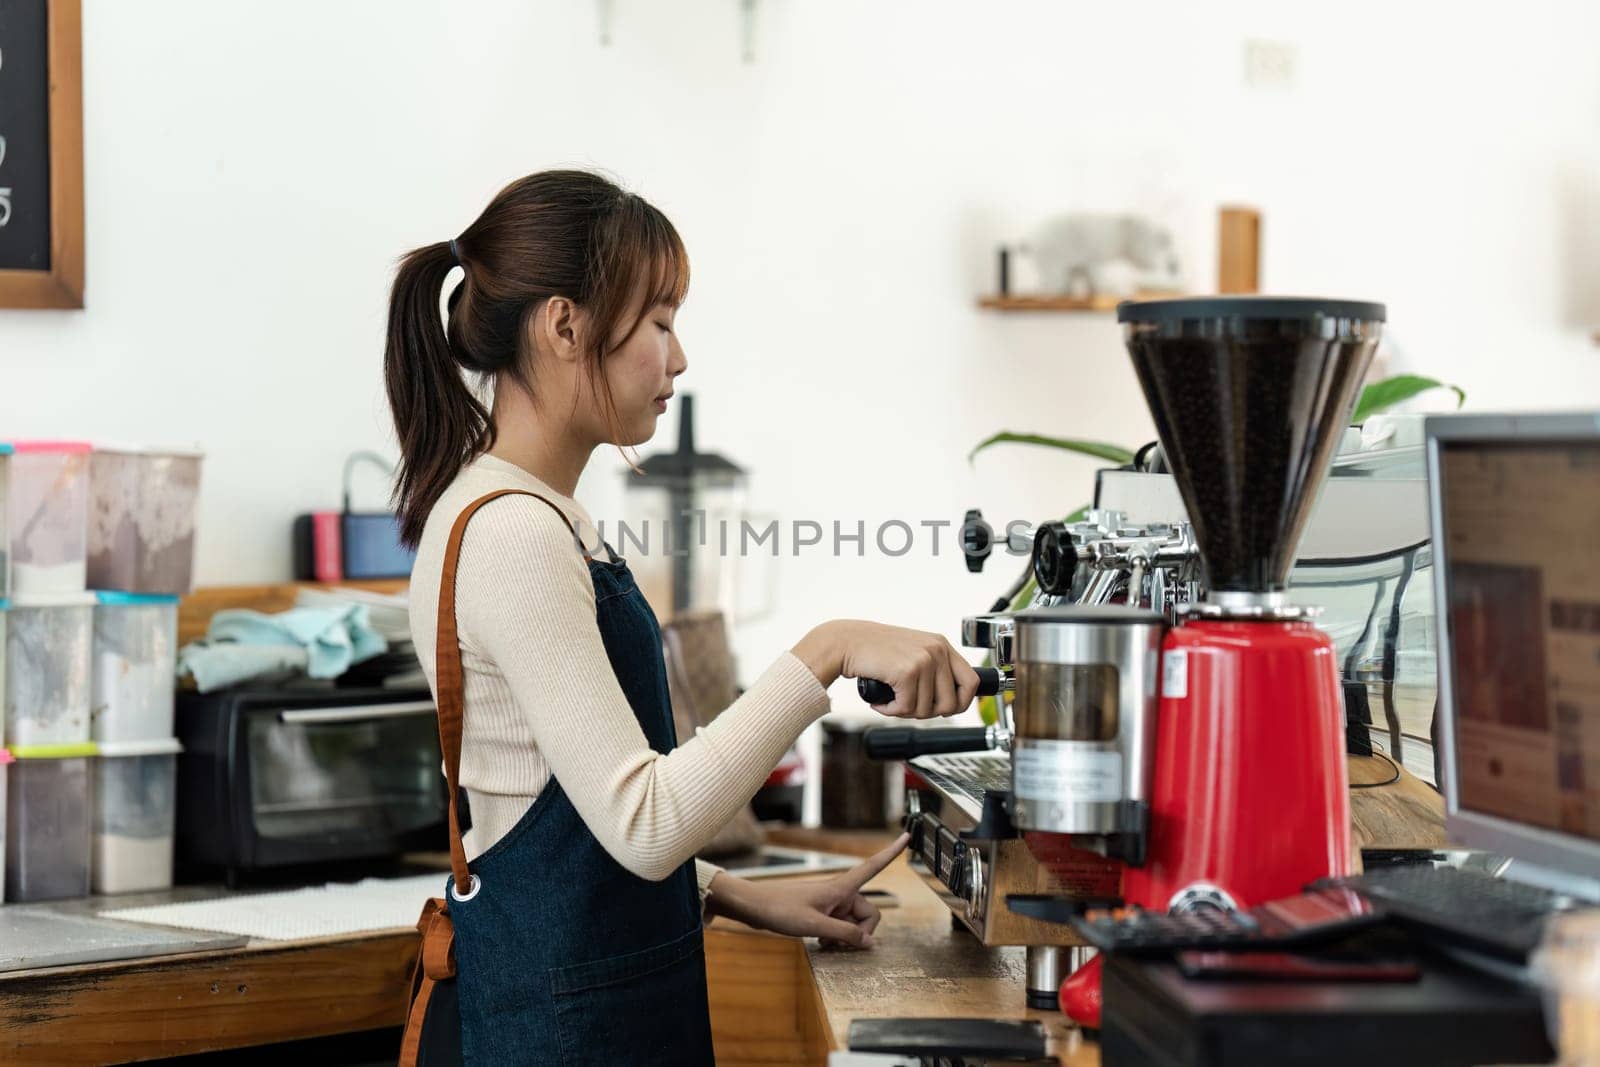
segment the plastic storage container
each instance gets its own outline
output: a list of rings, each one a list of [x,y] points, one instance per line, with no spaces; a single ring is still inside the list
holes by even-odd
[[[0,598],[8,597],[10,582],[10,538],[6,523],[9,469],[13,446],[6,442],[0,442]]]
[[[6,850],[6,809],[8,769],[14,758],[8,750],[0,748],[0,897],[3,897]]]
[[[86,896],[89,890],[91,814],[89,800],[90,760],[97,748],[89,744],[16,748],[8,774],[5,879],[5,901],[13,903]]]
[[[92,658],[91,738],[98,742],[159,740],[172,737],[174,716],[178,601],[177,596],[100,592],[94,612]]]
[[[90,446],[84,442],[13,442],[8,462],[6,521],[8,533],[11,594],[71,592],[86,589],[87,517]]]
[[[181,745],[171,739],[99,743],[93,771],[91,891],[106,894],[166,888],[173,882],[173,846],[175,823],[176,761]]]
[[[10,692],[7,687],[7,666],[10,658],[7,642],[9,607],[9,600],[0,599],[0,746],[6,742],[6,728],[5,709],[8,699],[6,695]]]
[[[4,743],[11,747],[82,743],[90,740],[91,642],[94,596],[88,593],[14,596],[6,614],[6,650]]]
[[[149,448],[140,446],[96,446],[90,461],[87,562],[87,581],[90,589],[183,595],[191,591],[197,504],[202,454],[195,450]]]

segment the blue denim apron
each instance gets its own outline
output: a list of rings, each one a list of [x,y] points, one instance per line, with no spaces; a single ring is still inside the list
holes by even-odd
[[[609,854],[590,831],[557,780],[551,779],[518,824],[469,865],[477,888],[464,899],[447,886],[454,937],[465,1063],[473,1065],[596,1064],[713,1065],[699,894],[692,859],[660,883],[630,873]],[[652,749],[668,753],[676,743],[659,624],[624,561],[589,560],[600,632],[613,670]],[[562,694],[552,692],[550,713],[561,714]]]

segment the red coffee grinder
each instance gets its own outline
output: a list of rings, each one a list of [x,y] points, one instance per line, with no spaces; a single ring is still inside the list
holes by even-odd
[[[1145,848],[1126,849],[1123,897],[1147,909],[1245,908],[1297,892],[1312,880],[1350,871],[1350,827],[1341,691],[1333,642],[1309,621],[1315,610],[1289,604],[1285,590],[1302,532],[1358,396],[1386,314],[1381,304],[1333,300],[1242,296],[1128,302],[1117,309],[1129,351],[1157,428],[1164,457],[1181,493],[1203,565],[1204,596],[1178,607],[1161,643],[1153,743],[1149,756]],[[1099,1026],[1099,967],[1096,959],[1065,980],[1062,1007],[1083,1025]]]

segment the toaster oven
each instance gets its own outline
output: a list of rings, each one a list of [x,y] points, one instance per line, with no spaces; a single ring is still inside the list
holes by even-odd
[[[176,730],[184,747],[178,763],[176,861],[183,874],[222,872],[231,886],[246,874],[294,866],[390,858],[408,852],[447,849],[447,788],[442,773],[434,702],[427,688],[344,688],[324,687],[243,687],[207,694],[179,693]]]

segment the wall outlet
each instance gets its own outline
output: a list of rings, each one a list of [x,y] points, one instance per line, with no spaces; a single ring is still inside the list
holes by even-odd
[[[1246,40],[1244,52],[1244,81],[1246,86],[1253,89],[1286,90],[1294,87],[1297,75],[1297,50],[1293,44],[1279,41]]]

